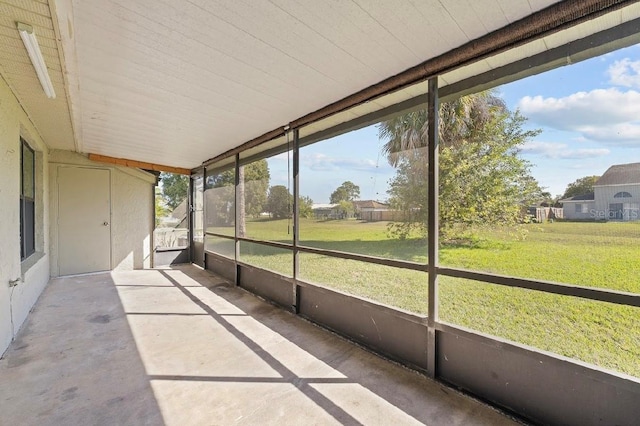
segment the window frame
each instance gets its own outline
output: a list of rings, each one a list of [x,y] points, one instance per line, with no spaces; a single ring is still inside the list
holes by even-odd
[[[613,198],[633,198],[631,194],[629,192],[625,191],[621,191],[621,192],[616,193]]]
[[[20,251],[21,261],[25,260],[36,252],[35,235],[35,221],[36,206],[35,199],[36,188],[35,169],[36,162],[35,155],[35,151],[21,136],[20,141],[21,148],[20,151]],[[25,149],[31,152],[31,164],[30,164],[32,188],[32,194],[25,194],[25,161],[29,161],[24,156]],[[31,215],[26,214],[29,207]]]

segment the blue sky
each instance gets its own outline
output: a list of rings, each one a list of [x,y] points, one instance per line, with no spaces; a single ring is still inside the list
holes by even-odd
[[[575,64],[563,67],[496,88],[511,110],[519,109],[528,120],[526,127],[533,129],[542,129],[542,133],[522,147],[521,155],[532,164],[532,175],[553,195],[561,195],[568,184],[583,176],[601,175],[610,165],[640,161],[640,46],[633,46]],[[328,203],[330,195],[342,182],[349,180],[360,186],[362,199],[386,200],[389,180],[394,176],[394,170],[379,153],[383,141],[379,140],[376,126],[370,126],[301,149],[301,195],[308,195],[317,203]],[[272,185],[280,184],[287,185],[287,159],[285,154],[269,159]]]

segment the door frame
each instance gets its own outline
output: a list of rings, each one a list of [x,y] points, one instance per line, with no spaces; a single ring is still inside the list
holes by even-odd
[[[195,242],[194,223],[195,225],[194,215],[199,212],[202,216],[202,223],[204,228],[204,213],[205,206],[204,197],[205,182],[206,176],[204,171],[189,175],[188,208],[189,212],[188,217],[188,224],[190,244],[189,245],[189,258],[190,262],[199,266],[205,269],[204,240],[206,238],[205,231],[203,228],[203,242]],[[193,181],[197,178],[201,178],[203,180],[202,185],[202,210],[196,212],[195,203],[195,192],[197,188]],[[201,254],[201,256],[196,255]]]

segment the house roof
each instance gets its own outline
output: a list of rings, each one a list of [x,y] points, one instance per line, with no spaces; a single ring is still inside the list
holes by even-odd
[[[177,219],[183,220],[187,215],[187,199],[184,199],[171,213],[171,217]]]
[[[640,184],[640,163],[629,163],[627,164],[614,165],[610,167],[594,185],[595,186],[617,185],[632,184]]]
[[[358,201],[354,201],[354,205],[358,208],[388,208],[388,204],[386,204],[373,200],[356,200]]]
[[[581,195],[579,195],[560,200],[560,202],[564,202],[581,201],[594,201],[595,197],[593,192],[590,193]]]
[[[312,210],[330,210],[335,208],[339,205],[337,204],[330,204],[314,203],[316,204],[312,204]]]

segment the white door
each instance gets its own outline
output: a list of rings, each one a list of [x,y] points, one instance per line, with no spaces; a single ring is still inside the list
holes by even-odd
[[[110,171],[105,169],[97,169],[77,167],[58,167],[58,262],[60,275],[66,275],[111,270],[110,205]]]

